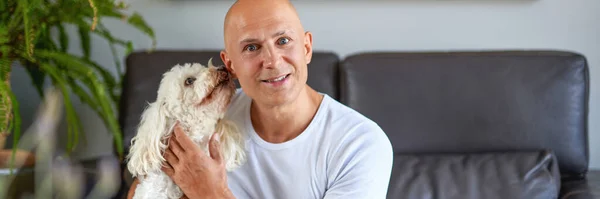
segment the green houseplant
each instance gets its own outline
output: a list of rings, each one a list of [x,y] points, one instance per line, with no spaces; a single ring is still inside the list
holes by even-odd
[[[153,30],[138,13],[126,14],[127,6],[122,2],[116,2],[112,0],[0,0],[0,47],[0,147],[4,148],[4,142],[9,134],[13,134],[12,160],[14,160],[17,145],[21,132],[21,120],[19,110],[19,104],[11,90],[10,75],[13,67],[23,66],[28,73],[39,94],[43,99],[43,84],[46,79],[50,79],[53,85],[61,90],[64,100],[68,134],[66,151],[70,152],[77,146],[79,138],[83,131],[82,127],[70,98],[72,93],[97,113],[113,135],[117,153],[122,160],[123,156],[122,138],[116,112],[120,96],[120,87],[123,74],[115,46],[125,47],[126,55],[132,51],[133,47],[132,42],[116,38],[103,23],[103,19],[109,18],[118,19],[132,26],[152,39],[153,49],[156,43]],[[106,40],[110,45],[118,72],[116,76],[110,73],[105,67],[101,66],[90,59],[91,36],[95,34]],[[69,40],[71,36],[79,37],[82,55],[69,52]],[[74,34],[68,34],[68,27],[74,28]]]

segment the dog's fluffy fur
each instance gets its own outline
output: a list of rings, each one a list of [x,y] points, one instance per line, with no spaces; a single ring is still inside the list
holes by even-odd
[[[161,167],[167,162],[162,155],[167,146],[168,140],[173,130],[175,124],[178,120],[188,136],[209,155],[208,146],[208,141],[213,133],[218,132],[220,136],[222,156],[227,170],[231,171],[245,162],[244,144],[242,138],[236,126],[232,122],[222,119],[235,91],[235,86],[229,73],[222,67],[215,67],[210,59],[207,67],[197,63],[192,64],[176,65],[163,75],[158,90],[156,101],[148,105],[141,117],[141,121],[137,131],[137,135],[131,140],[131,146],[127,159],[127,168],[131,174],[140,180],[134,193],[134,198],[180,198],[183,194],[179,187],[175,185],[169,177],[161,171]]]

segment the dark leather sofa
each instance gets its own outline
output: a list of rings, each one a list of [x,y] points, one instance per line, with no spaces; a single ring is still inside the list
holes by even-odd
[[[586,58],[578,53],[562,51],[485,51],[481,52],[374,52],[355,54],[342,59],[332,52],[315,52],[309,68],[308,84],[319,91],[325,93],[376,121],[389,136],[395,152],[393,172],[390,181],[388,198],[413,199],[506,199],[593,198],[594,188],[588,176],[593,172],[588,170],[589,155],[588,142],[589,73]],[[222,64],[218,51],[205,51],[165,50],[151,53],[137,52],[129,56],[126,61],[127,70],[124,85],[120,116],[120,122],[124,130],[126,148],[134,133],[144,106],[155,98],[157,86],[163,72],[175,64],[189,62],[205,62],[212,57],[215,64]],[[131,181],[125,176],[120,197],[125,195]]]

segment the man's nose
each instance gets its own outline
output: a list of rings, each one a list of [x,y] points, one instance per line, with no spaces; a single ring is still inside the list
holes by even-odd
[[[269,68],[272,67],[276,67],[278,63],[279,59],[279,53],[275,47],[269,46],[270,47],[265,47],[265,52],[264,50],[262,54],[263,58],[263,64],[264,66]]]

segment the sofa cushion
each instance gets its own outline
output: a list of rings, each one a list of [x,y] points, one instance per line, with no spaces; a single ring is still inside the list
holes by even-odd
[[[391,179],[388,198],[401,199],[483,199],[542,199],[557,198],[560,186],[560,176],[558,172],[558,166],[552,153],[545,151],[534,151],[532,152],[472,153],[454,154],[416,154],[398,155],[394,157],[393,175]]]
[[[196,51],[174,50],[159,50],[151,53],[143,52],[135,52],[129,55],[126,60],[126,70],[123,87],[119,120],[123,129],[125,150],[129,148],[131,140],[135,134],[140,118],[141,114],[148,103],[155,100],[160,79],[162,78],[162,74],[168,70],[176,64],[180,64],[196,62],[206,65],[208,60],[211,58],[214,65],[224,65],[219,55],[220,51]],[[307,83],[316,90],[327,94],[337,99],[338,93],[338,71],[339,59],[337,55],[329,52],[314,52],[312,60],[308,67],[308,78]],[[239,85],[236,80],[236,85]]]
[[[493,52],[489,52],[370,53],[351,55],[344,60],[340,68],[341,72],[341,101],[377,122],[388,135],[396,152],[471,152],[534,149],[552,149],[556,154],[563,175],[583,176],[588,167],[587,118],[588,117],[589,73],[585,57],[577,53],[554,51],[511,51]]]

